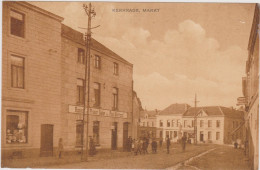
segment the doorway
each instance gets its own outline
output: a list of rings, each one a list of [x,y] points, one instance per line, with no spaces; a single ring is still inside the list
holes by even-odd
[[[113,122],[113,126],[112,130],[111,139],[112,140],[111,143],[111,148],[112,150],[116,150],[117,148],[117,122]]]
[[[128,141],[128,122],[124,122],[123,125],[123,150],[126,151],[127,151],[127,149],[128,145],[127,147]]]
[[[49,124],[42,124],[41,127],[41,143],[40,152],[40,156],[53,156],[53,125]]]
[[[200,131],[200,141],[203,142],[204,140],[204,136],[203,131]]]

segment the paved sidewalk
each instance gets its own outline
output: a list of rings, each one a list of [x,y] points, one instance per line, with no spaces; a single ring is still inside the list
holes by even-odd
[[[215,150],[196,159],[195,159],[184,166],[183,166],[177,169],[180,170],[189,170],[193,169],[200,170],[250,170],[249,163],[244,155],[244,150],[240,149],[234,149],[233,147],[227,146],[221,146],[223,147],[219,147]]]

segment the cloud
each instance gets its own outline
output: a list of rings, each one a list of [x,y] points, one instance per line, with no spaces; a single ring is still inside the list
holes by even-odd
[[[177,29],[172,29],[165,32],[162,40],[152,40],[150,31],[139,27],[133,27],[125,31],[121,37],[111,42],[111,37],[96,36],[96,38],[112,49],[121,56],[134,64],[134,74],[135,88],[144,105],[150,108],[157,108],[161,109],[174,102],[184,102],[189,103],[192,99],[196,91],[201,98],[201,104],[210,105],[234,105],[237,97],[241,94],[241,77],[244,73],[244,65],[247,53],[238,46],[232,46],[224,48],[224,50],[220,50],[220,45],[218,41],[212,37],[207,37],[206,32],[199,24],[191,20],[186,20],[178,24]]]

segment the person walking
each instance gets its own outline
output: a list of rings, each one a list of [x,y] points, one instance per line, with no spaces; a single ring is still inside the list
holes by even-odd
[[[187,141],[186,135],[183,135],[182,140],[181,138],[182,149],[183,153],[185,151],[186,143],[186,139]]]
[[[152,144],[152,153],[157,153],[157,141],[156,143],[155,139],[153,139]]]
[[[167,154],[169,154],[170,150],[170,140],[169,135],[167,135],[166,140],[167,150]]]
[[[60,159],[62,157],[63,147],[63,139],[61,138],[59,139],[58,148],[58,153]]]

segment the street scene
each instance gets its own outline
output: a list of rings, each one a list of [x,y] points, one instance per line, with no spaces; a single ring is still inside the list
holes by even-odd
[[[259,13],[260,5],[255,3],[186,3],[174,2],[168,3],[107,2],[29,1],[4,1],[2,5],[2,53],[1,168],[79,169],[155,169],[180,170],[257,170],[259,166],[259,31]]]

